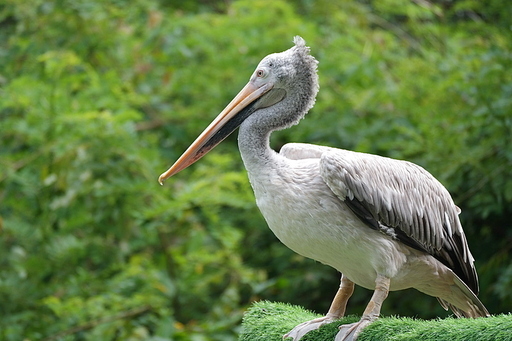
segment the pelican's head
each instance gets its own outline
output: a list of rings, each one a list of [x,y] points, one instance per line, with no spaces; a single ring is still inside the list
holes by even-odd
[[[309,53],[309,49],[301,37],[297,36],[294,39],[295,46],[281,53],[276,53],[266,56],[260,63],[245,86],[227,106],[199,136],[175,163],[158,178],[161,185],[168,178],[182,170],[198,160],[221,142],[235,130],[250,116],[262,109],[279,105],[279,110],[272,110],[273,116],[266,116],[265,123],[270,130],[282,129],[297,123],[313,105],[318,91],[317,62]]]

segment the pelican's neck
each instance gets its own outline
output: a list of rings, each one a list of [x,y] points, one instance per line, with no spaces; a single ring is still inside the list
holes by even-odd
[[[260,129],[257,125],[251,124],[251,120],[246,120],[240,127],[238,141],[239,149],[245,166],[248,172],[251,173],[256,172],[262,168],[270,166],[276,162],[277,153],[270,148],[270,138],[271,130]]]
[[[279,165],[283,157],[270,148],[270,136],[273,131],[284,129],[296,124],[302,119],[313,104],[316,92],[308,91],[307,87],[288,91],[287,97],[283,100],[275,105],[257,110],[252,114],[241,124],[238,138],[238,142],[241,155],[246,168],[250,173],[255,172],[260,172],[264,169],[280,166]]]

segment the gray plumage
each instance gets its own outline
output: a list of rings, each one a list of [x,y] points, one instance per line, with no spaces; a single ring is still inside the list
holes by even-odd
[[[342,326],[335,341],[354,341],[360,331],[379,316],[381,306],[389,291],[413,288],[437,298],[444,309],[452,309],[457,316],[476,317],[489,315],[486,308],[478,299],[478,280],[473,259],[458,217],[460,211],[445,188],[427,171],[412,163],[373,155],[314,145],[293,143],[285,145],[278,154],[270,148],[270,135],[273,131],[287,128],[299,122],[314,104],[318,88],[317,61],[310,55],[303,38],[295,37],[295,46],[286,51],[269,55],[259,63],[249,82],[176,162],[172,167],[159,177],[160,182],[197,161],[239,126],[239,147],[259,208],[274,234],[287,246],[298,253],[333,267],[343,273],[340,287],[326,316],[299,325],[286,335],[298,341],[305,333],[342,316],[355,284],[375,291],[359,323]]]
[[[309,164],[319,163],[317,172],[331,193],[322,193],[327,197],[333,194],[361,220],[365,229],[375,229],[390,238],[431,256],[440,262],[454,273],[456,284],[471,303],[465,307],[458,307],[437,296],[444,309],[451,308],[457,316],[484,316],[488,314],[483,305],[476,297],[478,293],[478,280],[473,259],[458,217],[460,211],[443,185],[424,169],[412,163],[373,155],[320,146],[301,144],[286,144],[278,155],[269,148],[269,136],[272,131],[287,128],[299,122],[313,105],[318,88],[316,68],[317,63],[301,38],[295,38],[296,46],[282,53],[269,55],[263,59],[257,69],[270,66],[271,72],[276,72],[274,88],[282,88],[287,92],[283,100],[271,106],[266,106],[264,96],[260,101],[261,108],[249,116],[240,127],[239,146],[257,198],[257,202],[272,230],[286,244],[299,253],[311,256],[312,252],[303,252],[295,241],[286,242],[287,234],[283,233],[280,226],[274,227],[276,219],[268,215],[278,214],[281,219],[286,219],[287,214],[273,212],[265,203],[271,186],[284,183],[282,174],[297,164],[285,160],[305,161]],[[295,197],[290,199],[300,204],[301,196],[297,191]],[[314,186],[315,181],[310,180],[302,186]],[[343,266],[328,264],[343,272]],[[411,280],[411,287],[418,287],[415,280]],[[310,226],[311,229],[322,229],[322,226]],[[274,168],[271,174],[264,168]],[[304,173],[300,177],[309,177]],[[418,288],[425,293],[425,288]],[[393,289],[393,278],[390,285]]]

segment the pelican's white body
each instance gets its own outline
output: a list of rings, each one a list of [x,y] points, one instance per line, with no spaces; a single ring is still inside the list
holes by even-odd
[[[257,204],[272,231],[282,243],[299,254],[335,268],[356,284],[371,290],[375,289],[375,281],[378,274],[391,278],[390,290],[400,290],[413,287],[428,294],[439,297],[441,288],[453,285],[452,272],[431,256],[425,253],[411,248],[383,233],[369,228],[328,187],[320,172],[320,158],[291,159],[269,150],[267,154],[270,160],[261,163],[249,158],[244,158],[245,163],[256,198]],[[346,153],[348,158],[358,154],[361,158],[368,155],[338,149],[339,153]]]

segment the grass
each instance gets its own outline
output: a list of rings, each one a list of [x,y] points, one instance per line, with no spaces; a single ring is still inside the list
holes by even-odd
[[[486,341],[512,340],[512,314],[502,315],[487,318],[467,319],[448,318],[435,320],[425,320],[397,317],[385,317],[381,318],[369,326],[360,335],[357,341],[380,340],[378,341],[432,340],[469,341],[473,340]],[[287,304],[262,301],[253,304],[246,313],[243,320],[239,341],[283,341],[282,336],[298,324],[322,316],[308,311],[300,307]],[[359,316],[349,316],[308,333],[300,341],[315,341],[334,340],[339,325],[359,321]]]

